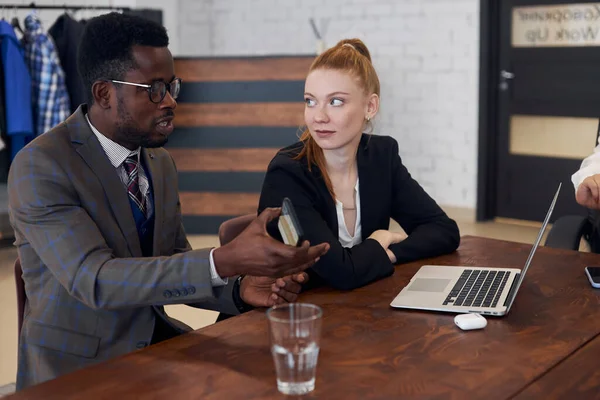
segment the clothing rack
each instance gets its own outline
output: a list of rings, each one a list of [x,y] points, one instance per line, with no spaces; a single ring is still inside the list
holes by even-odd
[[[77,11],[82,10],[115,10],[128,11],[132,9],[130,7],[114,6],[104,6],[82,5],[37,5],[33,2],[28,5],[18,4],[4,4],[0,5],[0,9],[34,9],[38,10],[42,9],[63,10]]]

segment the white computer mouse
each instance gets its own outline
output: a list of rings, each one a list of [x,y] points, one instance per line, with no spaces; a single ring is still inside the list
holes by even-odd
[[[454,321],[459,328],[463,330],[469,330],[482,329],[487,325],[487,321],[482,315],[474,313],[469,313],[465,314],[460,314],[455,316]]]

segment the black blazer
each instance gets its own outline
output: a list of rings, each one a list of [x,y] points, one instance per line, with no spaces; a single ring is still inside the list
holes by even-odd
[[[335,203],[329,194],[319,169],[315,166],[309,172],[306,159],[298,160],[293,159],[302,149],[303,144],[299,142],[279,151],[269,165],[263,185],[259,205],[259,212],[268,207],[280,207],[284,197],[289,197],[295,207],[300,225],[311,244],[327,242],[331,245],[330,251],[313,266],[311,275],[337,289],[352,289],[393,274],[394,268],[386,252],[377,241],[367,238],[376,230],[389,229],[390,217],[397,221],[409,236],[404,241],[390,246],[399,263],[450,253],[458,247],[460,239],[458,227],[412,177],[402,163],[398,151],[398,142],[391,137],[363,134],[357,152],[361,215],[362,243],[351,248],[343,248],[338,239],[338,224]],[[276,223],[271,223],[268,228],[269,234],[281,240]]]

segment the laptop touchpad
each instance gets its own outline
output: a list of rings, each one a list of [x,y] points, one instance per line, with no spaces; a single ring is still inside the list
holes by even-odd
[[[420,278],[416,278],[413,282],[408,288],[407,291],[414,291],[437,292],[443,292],[447,286],[452,280],[450,279],[421,278]]]

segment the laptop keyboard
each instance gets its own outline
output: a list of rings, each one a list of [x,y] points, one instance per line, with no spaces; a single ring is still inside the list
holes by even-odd
[[[475,307],[496,307],[499,298],[502,293],[510,275],[510,271],[477,270],[465,269],[446,299],[444,300],[443,305],[447,305],[451,304],[456,306]]]

